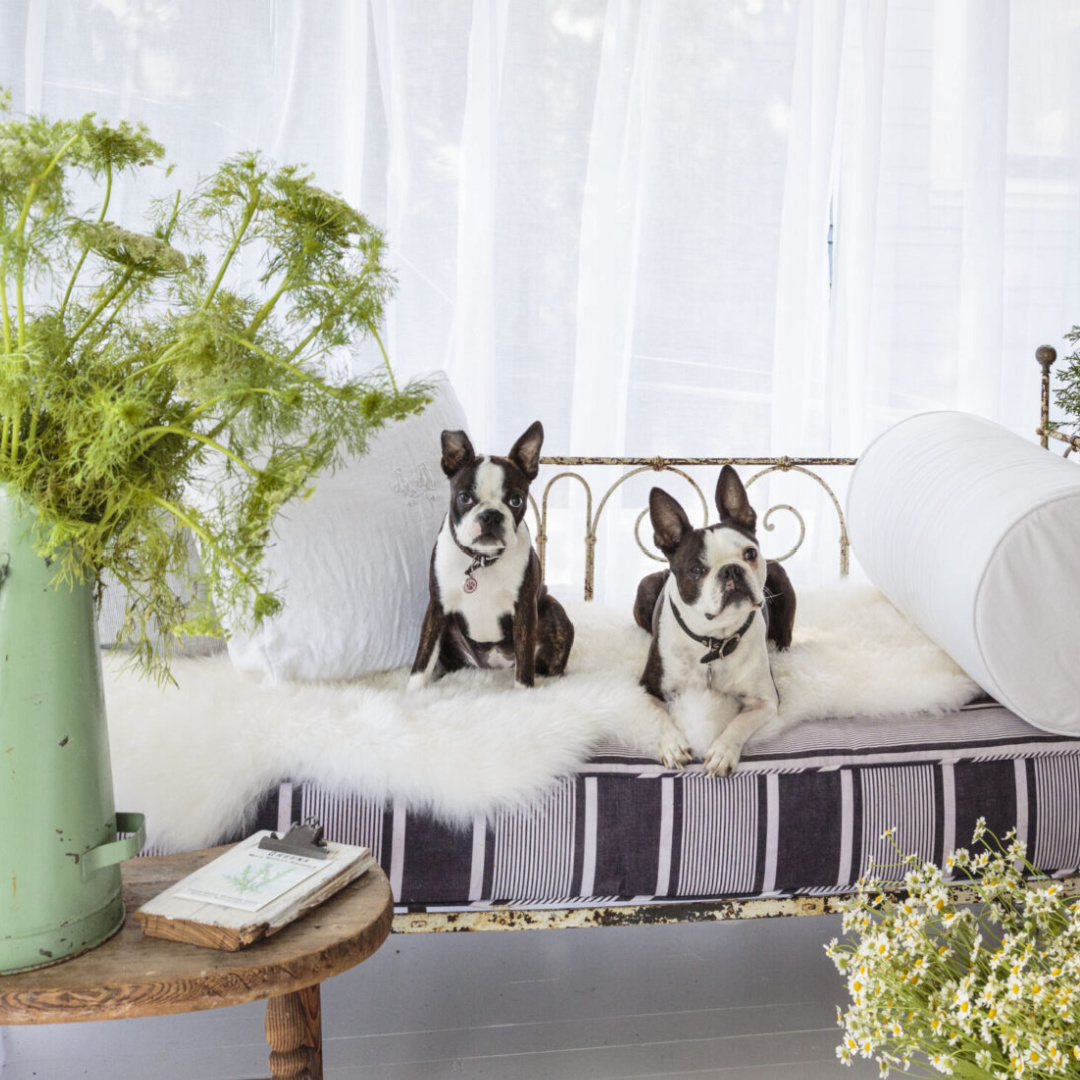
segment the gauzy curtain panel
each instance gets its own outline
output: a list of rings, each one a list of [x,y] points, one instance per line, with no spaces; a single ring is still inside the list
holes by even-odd
[[[857,455],[869,439],[902,416],[936,407],[974,411],[1029,436],[1037,418],[1036,344],[1056,344],[1080,315],[1080,8],[1074,0],[237,0],[0,0],[0,84],[12,88],[14,110],[144,120],[179,167],[160,190],[184,184],[238,150],[258,147],[279,162],[302,162],[384,228],[399,285],[385,328],[392,361],[404,376],[443,367],[457,389],[479,450],[504,453],[532,419],[544,420],[547,453],[627,455]],[[144,201],[122,190],[113,205],[121,221]],[[372,368],[378,355],[369,343],[356,348],[352,363]],[[626,518],[612,509],[611,528],[625,531]]]

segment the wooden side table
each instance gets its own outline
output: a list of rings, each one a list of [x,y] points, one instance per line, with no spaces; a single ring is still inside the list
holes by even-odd
[[[393,912],[390,887],[377,865],[316,909],[273,936],[234,954],[145,936],[130,916],[117,936],[85,954],[53,966],[15,975],[0,976],[0,1025],[54,1023],[153,1016],[202,1010],[268,998],[266,1029],[273,1080],[322,1080],[320,983],[366,959],[378,949],[390,931]],[[129,913],[224,850],[220,848],[178,855],[130,860],[122,868],[125,907]]]

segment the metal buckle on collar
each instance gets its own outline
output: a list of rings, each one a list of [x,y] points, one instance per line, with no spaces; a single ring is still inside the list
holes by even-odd
[[[691,638],[707,646],[709,650],[699,661],[704,664],[710,664],[716,660],[730,656],[737,648],[743,636],[751,625],[757,613],[757,608],[751,610],[750,614],[740,628],[728,637],[720,639],[699,635],[690,630],[682,618],[673,600],[669,594],[669,604],[679,626]],[[711,685],[711,668],[708,668],[707,680]]]

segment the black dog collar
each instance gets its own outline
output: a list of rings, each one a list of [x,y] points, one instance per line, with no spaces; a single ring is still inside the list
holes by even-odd
[[[478,583],[473,575],[477,569],[488,567],[497,561],[501,555],[486,555],[464,546],[458,540],[451,524],[450,531],[451,537],[460,550],[472,559],[472,563],[465,573],[465,581],[462,586],[466,593],[472,593],[477,589]]]
[[[699,635],[690,630],[681,616],[673,600],[669,594],[669,604],[679,626],[689,637],[707,646],[709,650],[699,661],[704,664],[708,664],[718,659],[730,656],[737,648],[743,636],[752,624],[758,609],[752,609],[746,620],[739,629],[732,634],[724,638],[715,638]]]

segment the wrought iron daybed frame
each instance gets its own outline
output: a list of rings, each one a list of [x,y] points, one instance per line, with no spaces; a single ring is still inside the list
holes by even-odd
[[[494,930],[554,929],[666,924],[840,913],[851,892],[837,894],[692,901],[657,901],[641,904],[525,907],[508,904],[475,909],[400,911],[394,916],[394,933]],[[759,468],[745,484],[748,488],[767,474],[792,472],[808,476],[824,490],[836,512],[839,530],[839,566],[842,577],[849,571],[849,542],[843,509],[832,487],[814,470],[818,468],[854,466],[856,458],[797,458],[785,457],[669,458],[569,457],[554,456],[541,458],[542,465],[560,470],[547,479],[538,504],[531,499],[536,525],[536,546],[542,567],[547,565],[549,501],[553,487],[562,480],[580,483],[584,496],[585,537],[584,600],[593,600],[599,523],[614,493],[635,476],[650,472],[668,472],[682,477],[695,491],[708,518],[708,502],[696,481],[684,469],[702,466],[715,470],[724,464]],[[1055,430],[1049,419],[1051,367],[1057,358],[1054,348],[1042,345],[1035,353],[1042,370],[1040,423],[1034,432],[1047,450],[1051,439],[1067,444],[1062,456],[1080,451],[1080,436],[1068,436]],[[594,494],[588,479],[576,470],[595,466],[616,467],[627,470],[605,489],[594,509]],[[789,559],[802,544],[806,532],[804,519],[794,507],[782,502],[771,507],[762,517],[763,528],[772,531],[771,516],[781,508],[793,514],[799,525],[800,536],[794,547],[778,559]],[[638,546],[650,558],[662,561],[641,542],[639,529],[647,510],[640,511],[633,528]],[[960,903],[975,902],[975,893],[961,883],[951,887]],[[1067,895],[1080,895],[1080,875],[1059,881]]]

